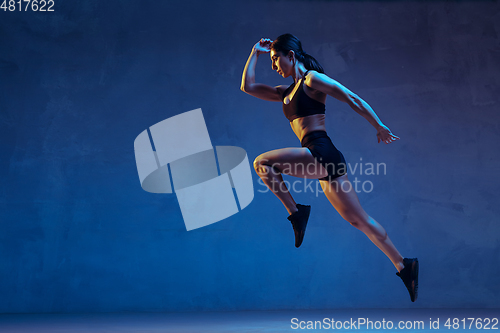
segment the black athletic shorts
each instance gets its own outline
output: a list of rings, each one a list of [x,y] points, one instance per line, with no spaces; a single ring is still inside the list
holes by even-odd
[[[302,147],[307,147],[311,152],[314,157],[328,172],[328,176],[319,179],[321,180],[331,180],[339,177],[347,173],[347,165],[343,155],[334,145],[325,131],[313,131],[304,136],[301,142]]]

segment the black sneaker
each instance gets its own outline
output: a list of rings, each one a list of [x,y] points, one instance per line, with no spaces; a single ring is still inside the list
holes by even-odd
[[[296,204],[298,210],[288,217],[288,219],[292,224],[295,236],[295,247],[298,248],[302,243],[305,233],[305,231],[310,213],[311,207],[307,205]]]
[[[403,261],[404,267],[401,271],[396,273],[402,280],[410,294],[411,300],[413,303],[417,299],[418,291],[418,280],[419,264],[417,258],[408,259],[410,258],[404,258]]]

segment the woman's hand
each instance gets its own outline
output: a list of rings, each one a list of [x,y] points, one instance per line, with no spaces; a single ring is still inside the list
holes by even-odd
[[[383,125],[382,125],[378,127],[377,135],[378,141],[379,144],[381,141],[386,143],[387,144],[400,139],[399,137],[393,134],[387,126]]]
[[[257,53],[257,55],[260,55],[262,53],[269,53],[270,51],[270,46],[273,41],[274,40],[269,39],[265,39],[263,37],[260,41],[255,44],[253,48]]]

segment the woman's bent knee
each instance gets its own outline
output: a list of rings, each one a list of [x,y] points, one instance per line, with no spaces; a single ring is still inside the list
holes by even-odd
[[[258,173],[265,165],[266,167],[265,162],[269,161],[268,160],[262,157],[264,156],[260,155],[257,157],[256,157],[253,163],[254,170],[255,169]]]
[[[278,174],[282,172],[276,167],[277,166],[272,165],[270,160],[266,158],[262,155],[260,155],[253,161],[253,166],[255,170],[258,174],[267,174],[272,171],[274,174]]]

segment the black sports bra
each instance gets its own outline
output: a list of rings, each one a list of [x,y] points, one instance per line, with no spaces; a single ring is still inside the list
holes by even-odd
[[[295,87],[295,82],[287,88],[284,92],[282,96],[283,104],[283,111],[287,119],[291,122],[295,119],[298,118],[316,114],[325,114],[325,104],[322,103],[308,96],[303,89],[303,82],[305,77],[309,71],[309,70],[304,74],[304,78],[301,79],[300,87],[298,88],[289,104],[285,104],[284,99],[288,94],[291,88]]]

